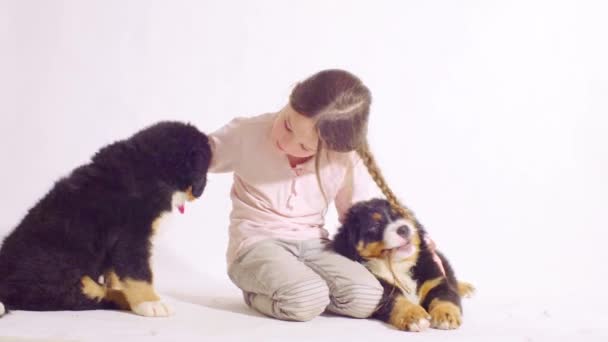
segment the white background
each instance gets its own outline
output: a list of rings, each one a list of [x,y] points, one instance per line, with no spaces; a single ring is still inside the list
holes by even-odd
[[[608,302],[606,259],[608,188],[608,64],[608,5],[601,1],[76,1],[23,1],[0,1],[0,190],[0,235],[6,235],[57,179],[87,160],[100,146],[126,137],[157,120],[189,120],[208,133],[237,116],[251,116],[281,108],[295,83],[320,69],[337,67],[347,69],[360,76],[373,92],[369,140],[390,186],[415,212],[453,263],[459,276],[479,287],[478,298],[492,302],[501,298],[550,298],[593,306]],[[182,279],[191,279],[190,288],[199,296],[213,298],[215,288],[225,289],[239,301],[238,293],[225,274],[225,263],[231,175],[212,175],[205,195],[171,220],[156,243],[157,279],[163,289]],[[333,212],[326,224],[333,233],[337,223]]]

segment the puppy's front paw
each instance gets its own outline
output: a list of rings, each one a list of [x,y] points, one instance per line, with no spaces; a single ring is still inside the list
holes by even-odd
[[[436,329],[449,330],[456,329],[460,326],[462,322],[460,309],[454,304],[450,302],[442,301],[437,301],[432,303],[430,312],[431,318],[431,326]]]
[[[430,325],[429,319],[430,319],[429,315],[424,308],[419,305],[411,303],[405,299],[396,300],[390,316],[390,323],[397,328],[401,330],[405,330],[415,332],[419,332],[427,329]]]
[[[160,301],[149,301],[147,302],[143,302],[133,307],[133,312],[139,315],[149,317],[165,317],[169,316],[174,313],[169,306]]]

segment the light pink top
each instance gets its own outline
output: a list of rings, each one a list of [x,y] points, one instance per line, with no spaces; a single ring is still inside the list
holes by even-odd
[[[209,173],[234,172],[234,182],[231,190],[232,210],[230,215],[229,242],[227,253],[228,266],[232,263],[243,248],[261,240],[274,238],[300,240],[329,237],[324,225],[324,218],[327,206],[317,182],[314,158],[292,168],[284,152],[280,151],[271,137],[271,128],[277,113],[271,113],[249,118],[237,118],[210,135],[213,154],[213,158]],[[371,179],[363,163],[356,153],[323,152],[320,167],[320,176],[328,201],[334,201],[340,220],[353,202],[369,199],[368,192]]]

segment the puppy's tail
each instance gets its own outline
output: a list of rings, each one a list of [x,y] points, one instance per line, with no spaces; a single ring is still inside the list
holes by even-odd
[[[461,297],[465,297],[469,298],[472,297],[476,290],[474,286],[472,284],[465,282],[458,282],[458,292]]]

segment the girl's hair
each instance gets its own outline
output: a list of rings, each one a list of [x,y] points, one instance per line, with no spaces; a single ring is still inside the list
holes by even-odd
[[[291,94],[289,101],[291,106],[296,112],[315,120],[319,141],[315,158],[315,166],[317,178],[322,193],[327,202],[326,194],[321,184],[319,173],[321,151],[324,149],[340,152],[356,151],[364,163],[370,175],[395,210],[405,217],[414,220],[413,214],[406,207],[402,206],[387,184],[378,167],[368,145],[367,132],[369,113],[371,101],[371,93],[358,77],[346,71],[337,69],[322,70],[296,85]]]

